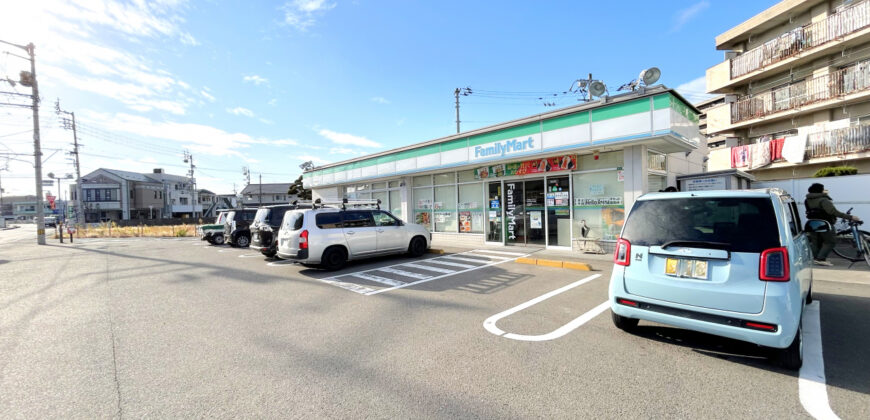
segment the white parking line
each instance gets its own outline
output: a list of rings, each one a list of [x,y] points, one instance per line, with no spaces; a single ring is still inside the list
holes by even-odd
[[[473,251],[476,252],[480,252],[498,254],[507,255],[515,257],[518,257],[524,255],[523,253],[508,252],[484,249],[477,249]]]
[[[361,294],[366,295],[376,290],[367,287],[351,283],[348,283],[335,280],[325,279],[319,279],[323,282],[335,286],[348,290]]]
[[[477,266],[467,264],[457,263],[446,261],[440,258],[432,258],[434,259],[427,260],[427,262],[439,264],[456,267],[463,268],[476,268]]]
[[[385,267],[377,270],[377,271],[381,271],[400,275],[412,278],[421,279],[427,279],[431,277],[431,275],[413,272],[387,267]]]
[[[801,404],[810,415],[817,419],[840,419],[830,407],[826,389],[826,384],[820,326],[820,303],[816,301],[806,306],[802,322],[803,346],[803,363],[799,373],[799,393]]]
[[[425,270],[447,274],[451,274],[456,272],[456,270],[452,270],[438,267],[426,266],[420,264],[412,263],[406,263],[401,266],[416,268],[420,269]]]
[[[267,266],[275,266],[288,265],[292,265],[296,263],[296,261],[292,260],[278,260],[280,261],[275,261],[267,263]]]
[[[481,258],[485,258],[488,260],[493,260],[497,259],[500,260],[504,260],[516,258],[517,257],[510,257],[491,255],[487,255],[478,253],[478,251],[474,251],[474,253],[466,253],[462,254],[464,255]]]
[[[244,254],[237,256],[240,258],[260,257],[265,257],[262,253],[258,253],[256,254]]]
[[[401,286],[407,283],[403,282],[363,272],[358,273],[354,273],[345,275],[339,277],[351,276],[361,278],[367,280],[384,284],[392,286]]]
[[[453,256],[452,255],[450,256],[440,257],[451,260],[479,263],[485,263],[488,261],[484,261],[479,259],[465,258]]]
[[[521,341],[543,341],[555,339],[561,337],[579,327],[609,308],[609,301],[604,302],[559,328],[549,333],[541,335],[524,335],[508,333],[498,328],[496,324],[499,320],[536,304],[545,300],[598,278],[601,274],[595,274],[545,294],[526,302],[492,316],[486,319],[483,324],[484,328],[493,334],[503,337]]]

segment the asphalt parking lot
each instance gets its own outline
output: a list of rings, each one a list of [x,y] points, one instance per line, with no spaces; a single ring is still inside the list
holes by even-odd
[[[265,259],[252,250],[209,246],[195,239],[106,239],[40,246],[24,231],[0,231],[0,418],[217,417],[529,418],[650,417],[707,418],[810,418],[807,407],[822,404],[843,419],[870,419],[870,318],[870,283],[818,280],[813,288],[818,302],[824,385],[768,363],[765,350],[740,342],[644,322],[635,335],[614,328],[606,304],[610,264],[595,263],[591,272],[517,264],[509,252],[524,253],[524,249],[467,250],[462,254],[382,258],[354,264],[332,273]]]

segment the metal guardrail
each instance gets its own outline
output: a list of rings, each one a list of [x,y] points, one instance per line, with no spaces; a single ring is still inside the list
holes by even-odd
[[[807,158],[834,156],[865,151],[870,150],[870,126],[862,125],[863,126],[850,127],[817,133],[809,134],[807,139],[806,156]]]
[[[845,8],[821,21],[809,24],[793,30],[779,36],[730,60],[730,75],[732,79],[745,75],[768,65],[784,60],[801,52],[822,45],[870,26],[870,1],[864,1]]]
[[[796,82],[786,86],[774,89],[739,100],[731,105],[731,122],[735,123],[758,118],[784,111],[854,93],[870,90],[870,61],[864,61],[828,74]]]

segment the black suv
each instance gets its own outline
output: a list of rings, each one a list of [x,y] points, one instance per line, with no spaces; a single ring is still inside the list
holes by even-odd
[[[226,243],[234,247],[247,247],[250,245],[251,233],[249,227],[255,216],[257,208],[245,208],[228,211],[226,218],[224,228]]]
[[[251,245],[267,257],[275,257],[277,250],[277,233],[280,227],[285,213],[289,210],[293,210],[299,208],[310,208],[310,205],[283,204],[263,207],[258,210],[250,227],[251,235]]]

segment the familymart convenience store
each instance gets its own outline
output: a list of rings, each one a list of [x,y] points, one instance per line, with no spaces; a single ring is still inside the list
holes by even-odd
[[[640,195],[675,184],[675,175],[701,172],[703,153],[699,153],[698,111],[673,91],[662,87],[654,87],[641,94],[631,93],[577,106],[504,123],[494,126],[317,168],[304,174],[304,186],[312,188],[314,198],[335,199],[380,199],[383,207],[405,221],[426,225],[433,234],[433,243],[477,245],[494,244],[564,248],[579,247],[591,241],[605,245],[618,237],[626,211]]]

